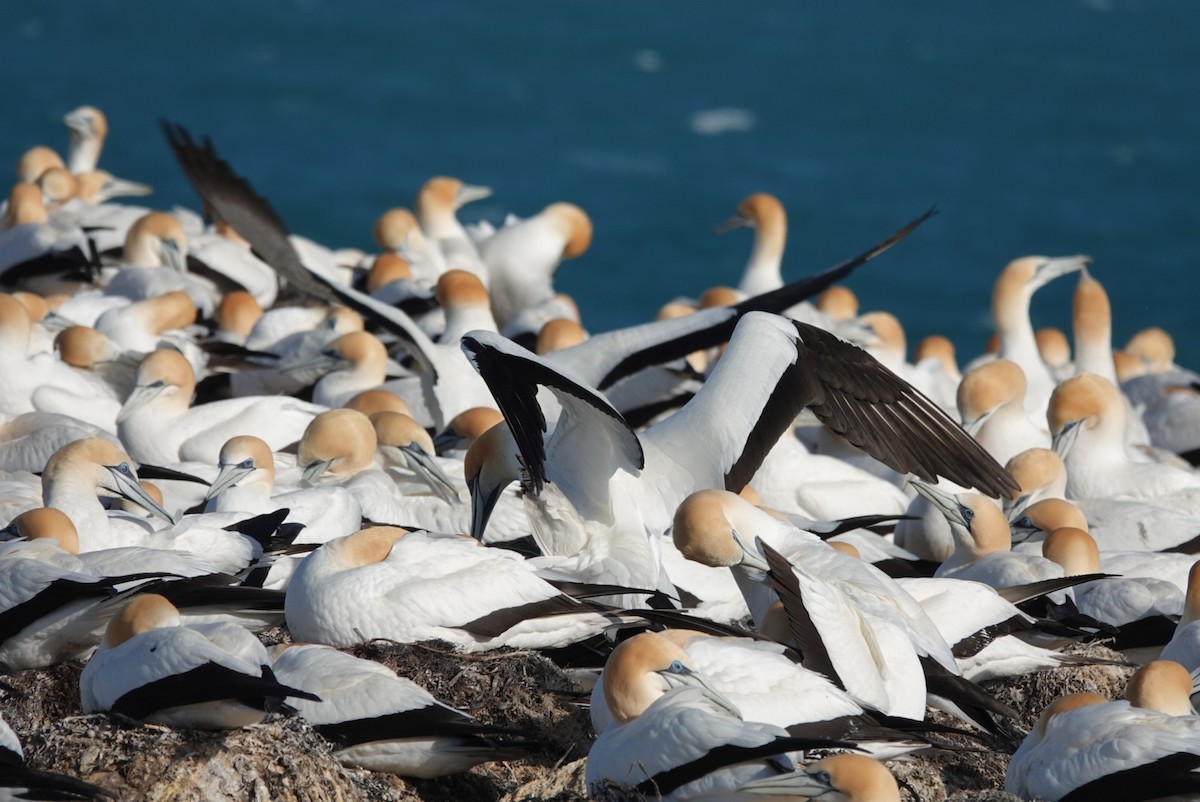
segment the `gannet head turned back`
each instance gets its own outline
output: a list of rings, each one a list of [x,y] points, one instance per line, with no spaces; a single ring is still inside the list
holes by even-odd
[[[1090,257],[1080,255],[1070,257],[1052,258],[1041,256],[1030,256],[1017,259],[1009,263],[1001,273],[994,285],[992,297],[992,311],[995,328],[1002,338],[1018,330],[1029,326],[1029,302],[1034,292],[1055,278],[1077,270],[1091,263]]]
[[[1170,716],[1194,716],[1196,712],[1191,703],[1192,683],[1191,675],[1184,666],[1172,660],[1155,660],[1141,667],[1130,679],[1125,690],[1125,698],[1136,707],[1156,710]]]
[[[91,370],[100,363],[117,361],[123,358],[123,352],[110,340],[95,329],[83,326],[71,326],[60,331],[55,338],[54,345],[59,357],[64,363],[83,370]]]
[[[847,287],[840,285],[834,285],[823,291],[818,297],[816,303],[817,309],[825,314],[832,320],[836,322],[845,322],[855,319],[859,313],[859,303],[857,297],[853,291]]]
[[[83,173],[95,170],[108,130],[106,116],[97,108],[87,105],[76,108],[64,116],[64,123],[68,126],[70,138],[68,156],[68,166],[73,173]]]
[[[826,802],[898,802],[901,798],[898,784],[895,778],[883,764],[869,756],[850,754],[838,754],[806,765],[796,771],[751,781],[738,789],[747,797],[762,798],[769,795],[779,798],[801,798]]]
[[[21,183],[34,184],[45,171],[53,167],[66,167],[65,163],[56,151],[46,146],[39,145],[30,148],[21,156],[16,165],[16,180]]]
[[[719,707],[740,719],[740,713],[734,704],[713,688],[695,669],[687,653],[670,639],[653,632],[645,632],[628,639],[617,646],[607,660],[601,678],[605,700],[615,723],[619,725],[634,720],[659,698],[675,687],[697,687]]]
[[[19,515],[11,521],[10,528],[20,537],[30,540],[53,540],[64,551],[71,554],[79,554],[80,548],[77,529],[69,517],[61,511],[52,507],[43,507],[29,510]]]
[[[160,212],[150,212],[133,223],[127,232],[124,245],[124,262],[135,267],[167,267],[186,272],[188,242],[187,237],[179,221],[171,215]]]
[[[738,523],[748,530],[756,521],[775,523],[774,519],[730,491],[710,489],[698,491],[687,497],[678,507],[673,520],[672,533],[673,542],[684,557],[711,567],[739,565],[765,573],[769,567],[753,546],[753,534],[738,532]]]
[[[252,295],[244,290],[235,290],[225,294],[217,308],[217,330],[225,335],[237,337],[242,343],[265,312]]]
[[[588,334],[578,322],[565,318],[555,318],[545,323],[538,334],[536,352],[540,357],[552,352],[566,349],[580,344],[588,339]]]
[[[376,257],[372,264],[367,276],[366,285],[368,292],[373,293],[393,282],[403,280],[411,280],[412,276],[411,266],[408,260],[397,254],[389,252],[385,252]]]
[[[122,609],[108,624],[100,648],[112,648],[121,644],[140,634],[159,628],[182,626],[182,620],[177,608],[163,596],[156,594],[139,594]]]
[[[300,442],[296,463],[302,470],[302,477],[305,482],[312,484],[326,474],[342,478],[347,478],[369,468],[373,463],[377,443],[374,428],[367,417],[356,411],[342,408],[328,411],[316,416],[308,425]]]
[[[49,219],[47,210],[44,202],[41,188],[34,183],[16,183],[10,191],[4,218],[4,228],[10,229],[20,225],[38,225],[45,224]]]
[[[1094,538],[1084,530],[1073,527],[1059,527],[1050,533],[1042,545],[1042,555],[1061,566],[1065,576],[1075,576],[1100,572],[1100,553]]]
[[[1172,337],[1163,329],[1156,327],[1150,327],[1137,333],[1127,342],[1124,350],[1140,359],[1149,366],[1151,372],[1158,373],[1168,370],[1174,364],[1175,356],[1175,347]]]

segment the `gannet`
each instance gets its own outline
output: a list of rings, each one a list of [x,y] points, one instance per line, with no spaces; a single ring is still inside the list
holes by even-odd
[[[1196,562],[1189,573],[1183,613],[1170,640],[1161,653],[1162,659],[1173,660],[1183,665],[1189,671],[1200,670],[1200,562]]]
[[[519,757],[523,750],[490,737],[515,735],[517,731],[477,723],[467,714],[438,701],[421,686],[374,661],[357,658],[329,647],[311,644],[289,644],[276,647],[272,668],[277,679],[284,684],[305,689],[319,696],[321,701],[293,700],[298,714],[335,745],[334,756],[344,764],[411,777],[430,778],[463,771],[484,762]]]
[[[105,289],[108,294],[124,296],[132,300],[141,300],[174,290],[185,291],[205,317],[212,317],[220,300],[219,292],[211,281],[188,272],[188,237],[179,221],[171,215],[160,212],[150,212],[137,220],[128,230],[125,237],[123,255],[123,265],[109,281]]]
[[[1200,792],[1200,740],[1200,718],[1193,715],[1172,715],[1126,701],[1109,702],[1102,696],[1092,693],[1079,693],[1063,697],[1047,707],[1036,726],[1014,754],[1006,773],[1005,790],[1027,799],[1046,800],[1104,798],[1127,800],[1192,799]]]
[[[472,652],[507,646],[536,649],[559,646],[589,637],[611,623],[610,618],[568,596],[540,577],[517,554],[506,550],[485,548],[466,536],[434,534],[391,527],[372,527],[321,545],[297,567],[288,587],[286,610],[289,631],[299,640],[343,646],[381,637],[406,643],[440,638]]]
[[[108,130],[107,118],[98,108],[84,105],[77,108],[65,115],[64,122],[70,131],[70,143],[67,160],[70,171],[77,174],[95,171]]]
[[[1064,462],[1068,472],[1067,497],[1074,499],[1120,498],[1147,501],[1192,514],[1200,513],[1200,476],[1191,471],[1164,464],[1135,462],[1126,448],[1126,404],[1118,389],[1108,379],[1084,373],[1067,380],[1054,389],[1047,412],[1056,452],[1065,453]]]
[[[129,456],[110,442],[99,439],[86,439],[73,442],[61,448],[51,457],[42,475],[42,497],[44,506],[56,508],[66,513],[81,536],[81,551],[87,551],[142,542],[155,528],[146,519],[125,514],[107,514],[97,496],[102,491],[132,500],[169,523],[174,523],[172,516],[150,497],[140,485]]]
[[[1050,437],[1044,426],[1031,420],[1024,407],[1026,381],[1020,367],[1008,359],[997,359],[979,366],[965,374],[957,390],[957,406],[965,427],[997,461],[1003,464],[1027,449],[1050,447]]]
[[[319,696],[276,682],[265,649],[255,636],[238,626],[228,624],[183,626],[178,610],[162,596],[144,593],[129,603],[111,621],[99,646],[80,674],[80,696],[84,712],[112,712],[150,723],[198,729],[236,729],[261,722],[267,713],[282,710],[284,698],[293,697],[318,701]]]
[[[275,450],[298,441],[305,428],[325,407],[286,397],[258,396],[230,399],[188,408],[196,385],[194,374],[186,359],[176,351],[159,349],[146,356],[138,367],[135,387],[117,416],[118,434],[130,453],[141,462],[163,465],[189,460],[211,463],[216,462],[222,445],[231,437],[240,434],[253,434],[263,439]]]
[[[1075,370],[1071,360],[1070,346],[1066,336],[1060,329],[1053,327],[1041,327],[1035,333],[1035,338],[1039,354],[1056,382],[1062,381],[1074,374]]]
[[[775,777],[796,768],[787,753],[817,744],[809,739],[789,737],[786,730],[775,726],[742,721],[734,704],[710,687],[702,675],[692,669],[688,655],[664,637],[645,632],[620,644],[610,655],[601,678],[604,696],[615,723],[598,736],[588,755],[586,778],[589,789],[596,794],[602,781],[634,787],[668,801],[709,798],[738,798],[736,790],[751,780]]]
[[[51,167],[62,167],[66,166],[60,155],[52,148],[42,145],[38,145],[30,148],[22,154],[15,167],[16,182],[30,184],[34,183],[41,174]]]
[[[1029,256],[1009,262],[994,284],[991,302],[993,324],[999,337],[999,357],[1014,361],[1024,372],[1027,382],[1025,409],[1037,421],[1045,412],[1047,403],[1055,382],[1038,352],[1034,332],[1029,315],[1030,300],[1036,291],[1053,279],[1086,266],[1092,260],[1085,256],[1050,258],[1039,256]]]
[[[536,496],[551,483],[584,518],[614,530],[660,532],[667,527],[679,502],[700,487],[740,488],[750,480],[770,445],[805,405],[880,458],[929,476],[941,470],[996,493],[1007,492],[1011,480],[980,448],[924,398],[861,351],[812,326],[754,312],[742,318],[724,355],[697,396],[677,413],[637,436],[608,402],[569,373],[495,335],[479,331],[463,338],[463,346],[492,390],[514,438],[511,444],[488,455],[486,471],[467,475],[478,516],[473,534],[483,534],[488,503],[506,484],[517,479]],[[534,399],[538,386],[547,387],[562,408],[555,428],[544,437],[547,415]],[[867,389],[881,403],[865,404],[854,397]],[[725,399],[738,396],[737,414],[732,414]],[[539,543],[545,554],[557,553],[553,544]],[[876,437],[885,426],[890,431],[887,441]]]
[[[447,269],[462,269],[473,273],[486,283],[488,279],[487,267],[480,258],[477,247],[456,217],[457,210],[468,203],[490,197],[493,191],[488,187],[468,185],[455,178],[435,177],[428,180],[417,194],[414,205],[414,211],[423,231],[442,251]]]
[[[743,200],[737,208],[736,214],[717,229],[720,233],[744,226],[754,229],[754,246],[738,286],[738,290],[747,295],[754,295],[782,287],[781,261],[786,243],[787,229],[786,212],[777,198],[769,193],[756,193]]]
[[[497,323],[502,327],[523,311],[554,299],[553,276],[561,261],[579,257],[589,249],[593,232],[592,222],[584,210],[574,204],[561,202],[549,205],[538,214],[522,220],[511,222],[480,243],[480,255],[489,268],[488,290]]]
[[[403,208],[394,208],[386,211],[377,218],[373,231],[376,243],[385,250],[400,253],[416,270],[416,280],[431,286],[446,269],[445,258],[437,244],[426,237],[412,212]]]

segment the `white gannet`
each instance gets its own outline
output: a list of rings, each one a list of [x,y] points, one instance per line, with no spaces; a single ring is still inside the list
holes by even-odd
[[[977,493],[950,494],[943,489],[913,480],[913,487],[947,518],[954,540],[954,551],[936,571],[935,576],[972,580],[1000,589],[1064,576],[1061,566],[1039,555],[1012,552],[1011,527],[1004,514],[992,500]]]
[[[589,752],[585,777],[591,792],[598,794],[602,781],[633,787],[667,801],[694,799],[738,799],[737,789],[751,781],[785,775],[796,767],[787,753],[817,745],[808,739],[789,737],[786,730],[772,725],[742,721],[734,704],[712,688],[702,674],[693,669],[688,654],[670,641],[653,633],[639,634],[621,643],[610,655],[601,678],[603,693],[614,723],[600,734]]]
[[[785,210],[777,198],[769,193],[756,193],[746,198],[738,205],[736,214],[717,229],[721,233],[743,226],[752,228],[754,232],[753,248],[738,285],[738,291],[746,295],[754,295],[776,289],[783,285],[781,263],[787,236],[787,219]]]
[[[1026,411],[1036,420],[1040,420],[1055,384],[1054,379],[1039,354],[1029,314],[1030,300],[1036,291],[1053,279],[1079,269],[1090,263],[1090,258],[1085,256],[1050,258],[1039,256],[1030,256],[1015,260],[1006,266],[994,284],[991,301],[993,324],[999,337],[998,357],[1013,361],[1022,369],[1027,381],[1025,404]]]
[[[1183,613],[1170,640],[1162,652],[1162,658],[1175,661],[1181,664],[1189,671],[1197,671],[1200,667],[1200,562],[1196,562],[1189,573]]]
[[[463,771],[484,762],[519,757],[523,750],[489,740],[489,736],[516,734],[513,730],[476,723],[469,715],[436,700],[426,689],[375,661],[361,659],[326,646],[311,644],[287,644],[276,647],[272,667],[279,682],[319,695],[320,701],[292,700],[298,714],[335,745],[334,756],[343,764],[410,777],[430,778]]]
[[[501,647],[542,648],[567,644],[594,635],[613,621],[593,608],[568,596],[543,579],[514,552],[484,547],[466,536],[410,532],[397,527],[373,527],[323,544],[297,567],[288,586],[286,613],[289,630],[297,639],[342,647],[380,637],[407,643],[440,638],[472,652]]]
[[[77,174],[95,171],[108,131],[107,117],[97,108],[85,105],[77,108],[65,115],[64,122],[69,129],[70,139],[67,161],[70,171]]]
[[[1056,382],[1060,382],[1074,374],[1075,370],[1071,358],[1070,344],[1062,330],[1055,327],[1041,327],[1035,333],[1035,338],[1039,354]]]
[[[286,697],[318,699],[315,695],[275,681],[266,650],[254,635],[233,624],[183,626],[178,609],[159,594],[142,594],[125,606],[110,622],[100,645],[80,674],[80,696],[84,712],[112,712],[149,723],[200,729],[236,729],[261,722],[268,712],[279,711]]]
[[[553,276],[561,261],[579,257],[589,249],[593,233],[592,222],[586,213],[573,203],[552,203],[535,216],[509,223],[481,242],[479,248],[481,256],[488,267],[488,290],[497,323],[503,327],[524,311],[553,300],[555,294],[552,284]]]
[[[130,457],[118,447],[107,441],[99,439],[86,439],[73,442],[61,448],[51,457],[42,475],[42,498],[44,506],[58,508],[70,518],[81,538],[80,549],[86,551],[139,543],[156,529],[148,519],[123,513],[107,514],[98,497],[101,491],[129,499],[173,525],[173,518],[140,485]]]
[[[1065,381],[1054,390],[1047,412],[1056,451],[1062,454],[1067,471],[1067,497],[1074,499],[1092,499],[1117,498],[1147,501],[1191,514],[1200,513],[1200,474],[1170,465],[1135,461],[1126,447],[1126,404],[1119,390],[1108,379],[1084,373]]]
[[[1021,369],[1016,363],[1006,359],[996,359],[979,366],[965,374],[957,389],[957,407],[966,429],[1003,465],[1016,455],[1030,448],[1049,448],[1050,436],[1045,427],[1031,419],[1025,409],[1026,380]]]
[[[34,183],[41,174],[51,167],[66,167],[65,163],[60,155],[52,148],[42,145],[37,145],[26,150],[19,159],[15,168],[16,180],[20,183]]]
[[[488,280],[487,267],[480,257],[476,245],[456,217],[457,210],[467,203],[491,197],[492,191],[488,187],[468,185],[455,178],[435,177],[428,180],[418,192],[414,205],[414,211],[423,231],[442,251],[447,269],[462,269],[475,274],[486,284]]]
[[[446,270],[445,258],[437,244],[426,237],[412,212],[404,208],[394,208],[386,211],[376,220],[373,231],[375,241],[383,250],[398,253],[415,269],[414,279],[427,286],[433,284],[439,275]]]
[[[477,332],[463,339],[463,346],[493,391],[513,438],[481,460],[479,473],[466,472],[476,513],[475,536],[484,532],[489,504],[507,484],[517,479],[535,497],[551,486],[584,518],[612,534],[644,531],[655,535],[667,528],[678,504],[690,493],[705,487],[741,488],[751,479],[767,450],[806,404],[880,458],[930,476],[938,471],[953,473],[965,482],[982,484],[995,493],[1006,492],[1011,481],[979,447],[929,401],[862,352],[819,329],[772,315],[753,313],[742,317],[726,352],[697,396],[677,413],[637,435],[604,398],[569,373],[495,335]],[[540,385],[549,389],[561,410],[552,432],[537,392]],[[545,554],[562,554],[553,543],[538,542]],[[642,563],[637,570],[644,574],[656,567]],[[855,396],[869,391],[873,404]],[[733,409],[728,399],[740,398]]]
[[[188,272],[188,237],[179,221],[172,215],[160,212],[149,212],[131,225],[125,237],[122,266],[109,281],[105,289],[107,294],[124,296],[132,300],[141,300],[174,290],[185,291],[205,317],[212,317],[220,300],[220,295],[213,282]]]
[[[217,462],[221,446],[231,437],[240,434],[253,434],[263,439],[274,449],[280,449],[299,440],[304,429],[325,407],[287,397],[255,396],[225,400],[188,408],[196,386],[194,372],[185,358],[178,351],[159,349],[146,356],[137,369],[135,387],[117,416],[118,434],[130,453],[141,462],[163,465],[187,460],[211,463]]]
[[[1005,789],[1023,798],[1046,800],[1104,798],[1127,800],[1192,799],[1200,792],[1200,727],[1200,717],[1193,715],[1174,715],[1146,706],[1145,692],[1131,681],[1129,701],[1111,702],[1095,693],[1076,693],[1061,698],[1046,708],[1033,731],[1029,734],[1013,756],[1006,773]],[[1161,696],[1171,678],[1170,674],[1148,677],[1149,685],[1159,685],[1152,695]],[[1185,686],[1173,689],[1173,695],[1185,698],[1192,684],[1185,674]]]

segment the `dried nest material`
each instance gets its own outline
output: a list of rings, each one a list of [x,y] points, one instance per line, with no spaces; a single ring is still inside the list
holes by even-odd
[[[148,726],[126,726],[102,715],[81,716],[78,694],[79,663],[69,663],[4,679],[15,691],[2,697],[5,716],[22,738],[31,767],[70,774],[115,790],[123,800],[396,800],[508,802],[581,802],[588,798],[584,780],[585,758],[594,738],[586,711],[576,703],[582,691],[560,667],[538,653],[507,650],[467,656],[444,644],[406,645],[378,640],[349,650],[357,656],[378,661],[428,688],[438,698],[467,711],[484,723],[528,729],[542,740],[542,748],[523,761],[486,764],[463,774],[432,780],[411,780],[342,767],[331,755],[331,747],[301,720],[275,718],[258,727],[223,734]],[[944,740],[973,751],[935,751],[888,764],[899,780],[903,799],[925,802],[1012,802],[1015,798],[1000,790],[1011,753],[1048,703],[1067,693],[1088,690],[1118,699],[1132,670],[1113,666],[1085,666],[1056,669],[987,684],[989,691],[1021,712],[1021,720],[1007,729],[1007,735],[976,740],[945,735]],[[597,789],[595,798],[615,802],[640,802],[629,789],[607,784]],[[1099,645],[1073,646],[1069,650],[1116,660],[1121,657]],[[279,627],[262,634],[267,642],[287,642],[287,630]],[[943,714],[935,714],[941,723],[958,724]]]
[[[26,750],[30,766],[77,776],[115,792],[121,800],[174,800],[181,802],[234,799],[285,802],[331,802],[345,800],[415,800],[419,797],[398,780],[387,775],[343,768],[332,756],[329,747],[307,724],[297,718],[279,719],[255,727],[229,732],[182,730],[150,725],[122,726],[103,714],[69,717],[26,736]]]

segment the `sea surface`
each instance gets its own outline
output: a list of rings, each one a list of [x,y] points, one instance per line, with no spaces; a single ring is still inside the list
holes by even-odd
[[[889,308],[907,325],[910,349],[928,332],[950,334],[964,359],[979,352],[989,330],[988,289],[1004,263],[1023,254],[1089,254],[1113,301],[1117,344],[1152,322],[1175,333],[1183,363],[1200,367],[1200,3],[1129,0],[979,0],[975,2],[708,2],[609,0],[605,2],[334,2],[330,0],[214,0],[198,3],[155,0],[21,1],[0,6],[0,160],[12,163],[33,143],[67,147],[63,113],[86,102],[106,111],[111,131],[100,166],[155,187],[155,206],[199,205],[159,134],[158,119],[167,118],[212,136],[220,151],[270,199],[293,230],[333,246],[371,247],[371,223],[388,207],[409,204],[424,179],[443,173],[495,188],[494,197],[462,210],[465,220],[532,214],[557,199],[580,203],[596,223],[593,249],[560,269],[557,283],[579,300],[587,326],[597,331],[646,320],[666,299],[737,281],[750,247],[750,232],[711,233],[746,194],[768,190],[784,201],[791,222],[784,276],[798,277],[835,263],[877,241],[934,203],[942,213],[849,281],[866,309]],[[1034,304],[1035,324],[1068,327],[1072,278],[1044,289]]]

